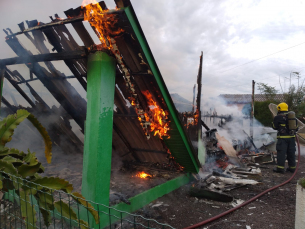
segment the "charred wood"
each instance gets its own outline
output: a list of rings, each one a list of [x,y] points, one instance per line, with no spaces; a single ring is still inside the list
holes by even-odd
[[[63,25],[55,28],[52,28],[46,29],[42,32],[47,36],[48,40],[50,43],[58,53],[69,52],[71,52],[75,50],[82,50],[82,47],[78,46],[78,45],[74,40],[72,36],[65,26]],[[86,62],[82,60],[76,61],[78,60],[72,59],[66,59],[64,61],[69,68],[73,74],[78,80],[84,89],[86,90],[87,86],[87,85],[86,81],[81,77],[86,74]],[[65,33],[69,37],[69,41],[64,34]]]
[[[81,128],[83,130],[84,126],[84,122],[86,114],[86,103],[83,98],[82,99],[75,89],[68,81],[64,80],[54,82],[50,79],[55,76],[56,78],[56,73],[51,74],[45,69],[36,63],[32,64],[26,64],[27,67],[33,71],[33,72],[40,80],[43,84],[50,92],[54,97],[64,108],[67,112],[76,122]],[[17,38],[6,39],[7,44],[11,47],[16,54],[20,56],[28,56],[32,54],[22,46],[19,42]]]
[[[132,148],[129,143],[124,136],[120,130],[116,125],[117,124],[113,123],[113,128],[115,131],[119,136],[126,146],[128,148],[129,152],[128,154],[131,153],[133,157],[134,157],[136,161],[140,161],[139,157],[138,156]]]
[[[64,80],[68,79],[75,78],[75,76],[67,76],[63,77],[58,77],[54,78],[56,77],[51,78],[51,80]],[[25,80],[17,82],[17,84],[28,83],[33,81],[40,80],[37,78],[32,78],[34,79]]]
[[[115,0],[115,1],[117,8],[122,8],[130,6],[131,4],[130,0]]]
[[[7,38],[15,37],[16,36],[24,33],[29,32],[36,30],[43,30],[47,28],[54,27],[62,25],[80,21],[83,21],[84,19],[83,15],[82,15],[75,17],[71,18],[54,20],[52,22],[45,24],[40,24],[31,28],[25,29],[22,31],[16,33],[12,33],[9,29],[4,30],[4,31],[7,35]],[[110,10],[107,12],[104,13],[106,14],[119,14],[125,12],[122,10]],[[10,33],[9,34],[6,30],[10,31]]]
[[[72,22],[71,24],[76,31],[80,37],[82,41],[86,47],[89,47],[95,44],[92,38],[88,32],[85,28],[82,22],[83,21],[74,21],[76,22]],[[81,7],[77,7],[79,8],[73,9],[72,8],[64,12],[65,14],[68,18],[75,17],[79,16],[82,12],[81,11]]]
[[[229,195],[217,191],[213,191],[205,189],[200,189],[195,187],[191,187],[190,192],[190,196],[201,198],[205,198],[218,201],[225,202],[229,202],[233,201],[233,197]]]
[[[16,81],[13,80],[10,75],[6,72],[5,75],[5,77],[13,86],[20,94],[32,107],[33,108],[37,107],[36,106],[36,105],[28,96],[19,86],[16,82]]]
[[[5,97],[2,96],[1,100],[5,106],[7,106],[14,114],[18,109],[18,108],[10,104],[5,98]]]
[[[11,58],[5,59],[0,60],[0,65],[7,66],[7,65],[24,64],[40,62],[49,61],[62,60],[77,59],[81,59],[86,57],[87,55],[84,48],[81,50],[73,51],[57,53],[44,54],[32,55],[26,55],[18,57]]]

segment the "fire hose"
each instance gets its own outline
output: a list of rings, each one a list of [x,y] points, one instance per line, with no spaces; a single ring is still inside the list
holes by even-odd
[[[183,229],[188,229],[197,228],[211,222],[216,220],[238,209],[246,205],[247,205],[255,200],[269,192],[274,190],[286,184],[292,180],[296,174],[299,167],[300,159],[300,149],[299,140],[296,134],[296,139],[298,150],[298,160],[295,172],[293,174],[288,180],[280,184],[268,189],[257,195],[245,202],[233,208],[218,215],[213,217],[191,226],[185,228]]]

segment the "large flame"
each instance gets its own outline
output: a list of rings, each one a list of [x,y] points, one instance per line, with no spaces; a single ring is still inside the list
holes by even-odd
[[[109,10],[107,9],[103,10],[99,4],[94,0],[84,0],[81,7],[85,8],[84,13],[84,20],[89,22],[94,29],[100,40],[104,48],[106,48],[112,51],[112,46],[111,37],[118,35],[124,31],[120,28],[116,28],[115,24],[116,24],[117,21],[114,14],[106,14]]]
[[[151,123],[150,127],[152,132],[154,131],[154,135],[159,135],[160,139],[164,136],[168,136],[169,137],[168,133],[167,133],[169,129],[169,122],[167,121],[168,117],[167,118],[168,113],[166,112],[157,105],[156,101],[153,100],[152,96],[148,90],[144,91],[142,91],[142,94],[146,97],[148,105],[150,110],[149,114],[145,113],[145,117],[146,121],[150,121]]]
[[[163,136],[168,136],[167,132],[169,129],[169,124],[170,123],[166,122],[167,118],[167,114],[161,109],[157,105],[148,91],[143,92],[147,99],[150,110],[148,114],[142,109],[138,101],[137,94],[135,91],[134,85],[131,81],[131,76],[122,59],[122,55],[120,53],[115,41],[114,37],[122,33],[123,29],[117,27],[117,20],[115,14],[106,13],[110,10],[103,10],[99,4],[94,0],[84,0],[82,4],[82,8],[84,9],[84,20],[88,21],[94,29],[101,42],[103,47],[109,50],[113,53],[117,60],[125,76],[126,85],[132,93],[130,98],[131,104],[135,109],[138,116],[138,118],[147,138],[149,139],[150,135],[148,130],[149,126],[154,135],[159,135],[160,139]]]

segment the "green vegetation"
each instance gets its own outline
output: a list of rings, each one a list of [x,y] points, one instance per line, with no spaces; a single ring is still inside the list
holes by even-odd
[[[277,104],[278,103],[271,100],[268,101],[260,102],[255,102],[254,105],[254,115],[255,119],[257,119],[262,125],[271,127],[273,119],[273,116],[269,109],[268,105],[271,103],[273,103]]]
[[[278,104],[284,102],[288,104],[289,110],[295,112],[296,116],[299,120],[304,121],[303,117],[305,117],[305,103],[304,99],[305,93],[305,89],[302,84],[302,86],[297,88],[293,85],[291,85],[288,92],[283,94],[283,101],[276,100],[277,91],[275,88],[263,83],[258,83],[258,88],[260,91],[260,93],[265,95],[268,101],[260,102],[255,102],[254,107],[254,115],[257,120],[266,126],[271,126],[271,122],[273,121],[273,117],[267,106],[271,103]]]
[[[52,142],[46,130],[32,114],[25,110],[18,110],[16,114],[10,115],[0,122],[0,169],[3,173],[0,172],[0,190],[7,192],[12,191],[17,195],[21,209],[21,214],[28,228],[36,228],[36,211],[33,205],[32,199],[35,198],[39,206],[39,210],[43,217],[45,225],[49,226],[51,222],[51,212],[58,211],[64,216],[80,223],[80,228],[88,228],[88,223],[82,220],[78,219],[76,214],[70,206],[71,205],[61,200],[55,200],[53,197],[54,190],[60,190],[71,195],[73,199],[87,209],[93,216],[97,224],[99,223],[99,219],[97,211],[95,211],[91,204],[87,202],[81,194],[73,192],[73,186],[68,181],[55,177],[43,177],[38,174],[44,173],[44,168],[40,162],[36,159],[35,152],[29,151],[25,153],[17,149],[5,147],[6,143],[11,141],[15,129],[21,122],[27,118],[37,129],[43,137],[45,144],[45,156],[48,163],[51,163],[52,153]]]
[[[300,178],[302,179],[299,179],[298,183],[301,187],[302,185],[302,188],[305,188],[305,178]]]

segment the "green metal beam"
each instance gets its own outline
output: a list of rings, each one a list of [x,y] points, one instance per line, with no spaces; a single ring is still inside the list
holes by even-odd
[[[144,192],[141,193],[129,199],[132,205],[128,205],[124,203],[117,204],[109,209],[107,213],[112,215],[110,218],[109,215],[100,215],[101,219],[100,220],[100,228],[103,228],[113,223],[129,215],[123,212],[131,213],[141,208],[160,197],[171,192],[180,187],[190,182],[194,178],[189,173],[178,177]]]
[[[124,8],[126,14],[139,42],[154,76],[161,91],[163,97],[167,105],[171,115],[171,117],[175,125],[179,132],[183,142],[186,148],[190,158],[193,163],[193,167],[190,172],[198,172],[200,164],[198,160],[196,160],[193,154],[192,148],[183,129],[182,125],[178,117],[176,109],[168,91],[166,87],[163,79],[155,61],[151,51],[146,40],[143,32],[133,10],[132,6],[127,6],[129,7]]]
[[[82,193],[85,198],[100,204],[109,205],[109,196],[111,167],[112,145],[113,113],[115,85],[116,60],[104,52],[99,51],[89,55],[87,67],[87,115],[85,127],[85,138],[83,164],[82,189]]]

